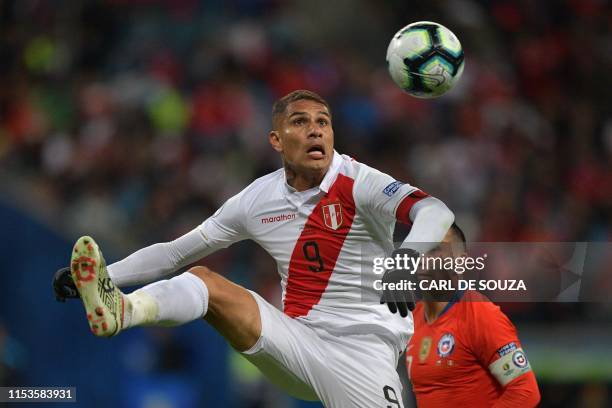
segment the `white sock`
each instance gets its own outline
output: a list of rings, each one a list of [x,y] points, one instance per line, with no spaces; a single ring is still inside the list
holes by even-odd
[[[170,326],[180,325],[203,317],[207,313],[209,295],[207,287],[203,280],[188,272],[186,272],[171,279],[156,282],[139,289],[125,296],[125,308],[123,328],[147,325]]]

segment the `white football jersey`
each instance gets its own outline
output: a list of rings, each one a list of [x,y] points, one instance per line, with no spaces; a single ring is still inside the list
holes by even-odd
[[[395,181],[392,177],[339,153],[335,152],[330,168],[319,186],[300,193],[287,184],[283,168],[256,180],[226,203],[199,227],[209,253],[243,239],[253,239],[275,259],[281,280],[284,313],[305,323],[316,325],[330,331],[344,331],[351,326],[351,332],[378,333],[402,345],[406,343],[413,329],[412,317],[402,318],[397,314],[390,313],[386,305],[381,305],[372,284],[372,272],[373,258],[388,255],[393,249],[393,233],[396,220],[409,221],[408,215],[413,204],[427,195],[415,187]]]

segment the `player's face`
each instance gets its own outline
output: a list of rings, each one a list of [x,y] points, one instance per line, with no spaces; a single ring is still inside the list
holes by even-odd
[[[452,250],[451,246],[452,238],[452,234],[449,230],[445,236],[438,246],[437,246],[426,253],[427,257],[437,258],[441,258],[452,257]],[[423,269],[418,269],[417,274],[419,279],[426,279],[430,280],[435,279],[448,279],[449,277],[447,270]]]
[[[462,251],[461,244],[456,241],[455,234],[450,230],[449,230],[439,245],[429,251],[426,255],[427,257],[447,259],[448,258],[456,258],[466,256],[466,254]],[[437,281],[451,280],[455,283],[459,277],[453,270],[439,269],[420,269],[416,271],[418,280]],[[428,291],[427,293],[423,293],[423,295],[426,299],[442,301],[447,300],[452,294],[452,292],[442,292]]]
[[[286,114],[279,121],[275,130],[270,133],[270,142],[275,150],[281,154],[286,165],[299,173],[316,173],[324,174],[329,167],[333,156],[333,146],[334,136],[331,121],[331,116],[326,106],[315,101],[303,99],[293,102],[288,105]]]

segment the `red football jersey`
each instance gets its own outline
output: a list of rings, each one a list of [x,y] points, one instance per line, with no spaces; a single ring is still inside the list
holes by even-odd
[[[499,400],[508,385],[514,383],[527,388],[528,393],[535,386],[535,395],[539,398],[535,377],[519,341],[515,327],[499,308],[477,292],[465,292],[459,301],[450,302],[438,318],[432,324],[426,323],[422,301],[417,304],[414,314],[415,332],[408,344],[406,355],[408,375],[411,380],[419,407],[446,407],[450,405],[462,407],[491,407]]]

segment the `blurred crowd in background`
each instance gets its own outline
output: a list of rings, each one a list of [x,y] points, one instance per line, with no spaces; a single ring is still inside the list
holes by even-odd
[[[267,143],[272,102],[295,88],[318,92],[331,103],[337,150],[412,184],[443,200],[456,214],[470,241],[609,241],[612,236],[612,117],[611,113],[612,15],[606,0],[518,1],[495,0],[399,1],[166,0],[48,1],[0,1],[0,189],[4,200],[28,212],[70,239],[86,233],[98,238],[118,258],[142,246],[174,238],[201,223],[226,200],[256,178],[280,167],[279,158]],[[385,51],[391,36],[403,26],[419,19],[442,23],[459,36],[465,50],[466,68],[457,88],[438,100],[418,100],[399,91],[386,72]],[[212,262],[235,280],[278,299],[278,284],[271,261],[260,251],[249,245],[237,248],[240,258],[221,254]],[[567,406],[610,401],[610,385],[590,384],[543,389],[543,406]],[[579,305],[554,306],[556,321],[568,318],[558,310],[579,321],[590,317]],[[542,308],[534,306],[516,315],[523,318]]]

